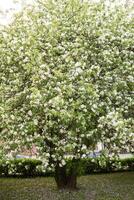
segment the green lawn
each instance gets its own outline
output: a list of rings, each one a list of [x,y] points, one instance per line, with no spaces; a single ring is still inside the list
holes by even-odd
[[[40,177],[28,179],[30,178],[26,178],[23,179],[19,178],[0,178],[0,200],[134,200],[134,172],[127,172],[123,173],[103,174],[97,175],[83,176],[78,178],[78,183],[79,189],[76,191],[71,192],[67,191],[57,191],[55,183],[53,178]]]

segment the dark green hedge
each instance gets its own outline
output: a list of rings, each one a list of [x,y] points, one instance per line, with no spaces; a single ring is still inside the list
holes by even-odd
[[[102,166],[102,163],[100,159],[101,158],[97,158],[93,160],[94,159],[88,158],[82,159],[80,162],[80,169],[82,173],[83,174],[100,173],[112,172],[117,171],[126,171],[124,170],[133,171],[134,169],[134,157],[130,158],[128,158],[116,160],[111,160],[108,158],[105,159],[105,162]]]
[[[12,175],[17,175],[30,176],[34,176],[38,174],[37,166],[39,166],[43,163],[39,160],[33,159],[15,159],[11,160],[1,160],[0,163],[0,175],[7,175],[5,176]]]
[[[134,169],[134,157],[132,158],[130,158],[122,159],[121,164],[123,169],[128,169],[133,171]]]
[[[94,173],[100,173],[118,171],[122,171],[126,170],[133,171],[134,169],[134,156],[133,158],[129,158],[117,160],[111,160],[107,158],[106,157],[104,161],[103,159],[103,165],[101,158],[97,158],[93,160],[94,159],[89,158],[81,159],[81,161],[79,163],[79,174],[83,174],[84,175]],[[6,176],[13,175],[32,176],[38,176],[40,175],[51,176],[55,174],[52,172],[48,172],[44,173],[42,170],[42,161],[34,159],[30,159],[24,158],[26,159],[20,159],[4,160],[0,160],[0,175],[4,175]],[[68,168],[70,166],[69,162],[68,164]],[[40,170],[37,168],[38,166],[40,169]]]

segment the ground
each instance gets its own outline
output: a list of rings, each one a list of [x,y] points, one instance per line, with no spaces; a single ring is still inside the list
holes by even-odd
[[[126,172],[124,173],[99,174],[95,175],[83,176],[78,178],[78,185],[79,189],[76,191],[68,192],[70,191],[58,191],[55,184],[54,179],[50,177],[49,178],[45,177],[29,178],[0,178],[0,200],[134,200],[134,172]]]

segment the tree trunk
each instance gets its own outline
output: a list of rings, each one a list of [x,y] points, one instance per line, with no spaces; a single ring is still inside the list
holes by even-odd
[[[77,174],[73,173],[67,176],[67,181],[66,188],[71,189],[69,190],[73,190],[77,188]]]
[[[60,167],[57,165],[55,169],[55,180],[57,184],[58,189],[65,189],[67,184],[66,169],[65,165],[64,167]]]
[[[58,189],[64,189],[75,190],[77,187],[77,167],[73,165],[72,166],[69,170],[67,174],[67,168],[65,165],[64,167],[60,167],[57,165],[55,169],[55,180],[57,184]]]

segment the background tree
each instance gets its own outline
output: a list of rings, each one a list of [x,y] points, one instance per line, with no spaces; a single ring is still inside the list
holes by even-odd
[[[9,150],[18,151],[25,146],[29,147],[35,144],[37,148],[38,154],[42,159],[46,168],[55,169],[55,179],[59,188],[76,188],[77,167],[80,158],[86,156],[95,149],[97,142],[105,142],[106,147],[103,153],[113,155],[118,154],[121,149],[133,150],[132,142],[134,136],[132,132],[133,116],[133,72],[134,45],[133,47],[134,29],[134,19],[132,13],[132,7],[117,6],[113,3],[106,4],[105,1],[98,3],[93,3],[89,1],[69,0],[39,0],[36,5],[29,8],[25,8],[15,19],[13,23],[1,31],[0,44],[0,107],[1,135],[2,139],[6,142],[5,149]],[[66,163],[70,159],[70,166],[67,170]]]

